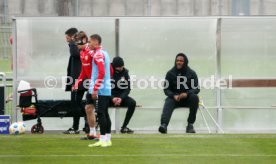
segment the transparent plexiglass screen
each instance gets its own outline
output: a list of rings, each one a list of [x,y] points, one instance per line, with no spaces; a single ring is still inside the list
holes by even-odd
[[[108,52],[112,59],[115,55],[115,19],[111,18],[88,18],[82,17],[84,18],[19,18],[16,20],[17,36],[17,80],[25,80],[31,82],[31,85],[38,87],[42,92],[38,93],[41,98],[54,99],[66,99],[70,96],[64,92],[64,85],[60,84],[65,81],[63,77],[67,75],[67,68],[70,55],[68,43],[66,42],[65,35],[65,31],[71,27],[75,27],[80,31],[84,31],[89,36],[96,33],[101,35],[103,48]],[[44,79],[50,76],[56,78],[59,84],[53,89],[49,89],[45,88]]]
[[[174,66],[175,58],[176,55],[181,52],[186,54],[189,59],[189,66],[194,70],[195,70],[199,78],[206,78],[215,75],[216,57],[216,19],[201,19],[179,18],[151,18],[147,19],[139,18],[122,18],[120,21],[120,54],[125,60],[125,65],[129,70],[131,75],[142,85],[141,79],[148,79],[152,77],[159,79],[165,79],[165,76],[168,70]],[[144,106],[163,107],[165,96],[162,89],[154,89],[149,87],[145,89],[140,89],[135,86],[134,87],[131,94]],[[213,106],[215,102],[214,90],[210,89],[206,90],[203,87],[200,94],[205,99],[207,104]]]
[[[221,36],[221,60],[222,76],[233,75],[234,78],[238,78],[251,77],[249,78],[275,77],[276,66],[273,61],[276,61],[276,54],[275,56],[276,48],[275,44],[276,40],[276,18],[231,18],[222,19]]]
[[[221,50],[221,71],[223,77],[229,77],[230,75],[235,79],[252,79],[267,78],[272,79],[276,77],[276,67],[275,63],[276,59],[276,48],[275,44],[276,40],[276,19],[271,17],[269,18],[230,18],[222,19],[221,38],[222,49]],[[276,95],[275,88],[236,88],[232,89],[228,89],[222,92],[222,106],[256,106],[271,107],[271,105],[275,104],[275,99]]]
[[[64,92],[64,86],[59,85],[53,89],[44,88],[44,78],[51,75],[61,82],[61,77],[66,75],[69,56],[69,48],[65,38],[65,31],[71,27],[75,27],[86,32],[88,36],[94,33],[102,35],[104,49],[108,51],[111,59],[115,56],[117,43],[119,55],[125,60],[125,66],[129,71],[131,78],[136,80],[130,94],[144,109],[139,111],[133,116],[133,121],[129,124],[142,129],[157,129],[165,97],[162,88],[153,89],[149,86],[145,87],[144,82],[152,77],[158,80],[164,79],[167,71],[173,67],[176,54],[183,51],[189,58],[189,65],[197,74],[201,80],[215,76],[217,72],[221,72],[221,78],[246,79],[251,78],[255,79],[264,78],[275,79],[276,71],[276,54],[276,21],[274,17],[250,18],[240,17],[231,18],[227,17],[222,18],[221,31],[221,63],[217,63],[217,33],[217,18],[176,18],[172,17],[168,18],[161,17],[149,18],[136,17],[102,18],[81,17],[75,18],[20,18],[16,18],[17,52],[16,64],[17,82],[23,80],[30,81],[38,90],[39,100],[48,99],[53,100],[70,99],[70,92]],[[276,88],[254,88],[221,89],[221,103],[224,107],[222,111],[222,125],[226,130],[239,129],[244,130],[258,128],[273,128],[273,124],[275,112],[265,107],[275,106]],[[200,95],[213,116],[216,117],[216,89],[201,87]],[[182,128],[188,112],[179,110],[172,117],[171,126]],[[199,112],[195,126],[205,127]],[[116,35],[115,19],[119,19],[118,32],[119,42],[116,43]],[[217,64],[221,64],[221,70],[215,70]],[[139,84],[143,88],[138,88],[136,83],[141,80]],[[242,109],[238,107],[249,107],[249,109]],[[265,112],[264,117],[258,116]],[[126,112],[121,112],[123,118]],[[259,109],[250,109],[258,106]],[[145,114],[146,109],[151,110]],[[149,124],[146,120],[152,120]]]

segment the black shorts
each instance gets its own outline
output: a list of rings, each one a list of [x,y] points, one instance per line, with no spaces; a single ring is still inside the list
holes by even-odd
[[[87,92],[86,97],[86,105],[94,105],[95,103],[96,102],[92,99],[92,95],[91,94]]]

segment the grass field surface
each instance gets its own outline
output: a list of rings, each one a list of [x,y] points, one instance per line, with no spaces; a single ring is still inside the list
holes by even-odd
[[[106,148],[89,148],[88,144],[93,143],[93,141],[80,140],[81,135],[44,134],[40,135],[27,134],[18,136],[8,135],[0,135],[0,164],[9,163],[80,163],[140,163],[219,163],[217,164],[225,163],[276,163],[276,134],[194,134],[196,135],[170,134],[165,135],[157,134],[141,134],[125,135],[119,134],[112,136],[112,140],[113,146]]]

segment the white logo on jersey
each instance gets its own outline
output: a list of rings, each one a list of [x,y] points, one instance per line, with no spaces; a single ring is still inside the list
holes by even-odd
[[[96,52],[96,55],[95,53],[93,57],[95,58],[95,61],[99,62],[103,62],[104,64],[104,55],[100,52]]]

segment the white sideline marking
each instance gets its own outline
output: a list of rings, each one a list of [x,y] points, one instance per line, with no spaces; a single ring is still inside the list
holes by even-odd
[[[165,138],[163,139],[170,138],[248,138],[252,139],[257,138],[263,139],[276,138],[276,135],[261,135],[257,136],[247,135],[235,135],[229,134],[231,135],[219,134],[214,135],[210,134],[203,135],[199,134],[183,134],[185,135],[177,134],[170,134],[162,135],[164,134],[160,134],[158,135],[154,136],[148,135],[150,136],[144,135],[137,135],[129,136],[131,135],[126,136],[122,135],[112,135],[112,138],[121,139],[130,139],[135,138],[133,139],[148,138],[152,138],[150,139],[156,138],[160,139]]]
[[[6,158],[11,157],[15,158],[28,157],[173,157],[177,156],[184,157],[276,157],[276,154],[267,155],[261,154],[250,154],[246,155],[234,154],[193,154],[170,154],[128,154],[108,155],[104,154],[92,155],[77,155],[74,154],[70,155],[0,155],[0,158]]]

